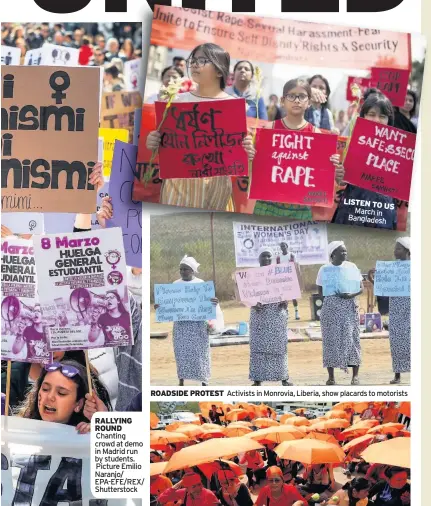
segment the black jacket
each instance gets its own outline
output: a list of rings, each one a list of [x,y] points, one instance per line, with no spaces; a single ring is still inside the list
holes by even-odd
[[[248,488],[243,484],[241,484],[237,495],[235,499],[239,506],[253,506],[253,501],[251,498]],[[218,490],[216,494],[222,505],[227,506],[228,506],[228,504],[223,497],[223,495],[221,490],[222,489]]]

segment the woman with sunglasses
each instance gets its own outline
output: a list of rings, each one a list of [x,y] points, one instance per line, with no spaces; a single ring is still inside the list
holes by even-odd
[[[271,126],[272,129],[283,130],[287,130],[295,132],[310,133],[320,133],[320,130],[305,119],[305,115],[310,105],[312,94],[310,85],[307,82],[300,79],[294,79],[287,82],[284,86],[281,100],[281,104],[286,114],[284,118],[274,121]],[[301,220],[312,220],[312,216],[311,207],[295,204],[260,201],[258,200],[255,205],[254,214],[259,215],[281,216]],[[330,161],[335,165],[335,182],[340,184],[343,179],[344,175],[344,169],[340,162],[340,157],[337,153],[330,157]],[[250,157],[254,158],[254,153],[251,151]]]
[[[268,485],[262,488],[254,505],[255,506],[306,506],[307,502],[303,498],[294,485],[290,485],[284,484],[283,478],[283,474],[280,468],[276,466],[267,468],[266,475]]]
[[[19,416],[36,420],[41,420],[75,426],[78,432],[82,434],[90,431],[90,419],[92,414],[86,413],[86,398],[90,399],[86,368],[78,362],[73,360],[68,360],[61,362],[54,362],[44,366],[39,377],[20,408]],[[94,391],[96,386],[92,380]]]
[[[197,85],[197,91],[181,93],[175,98],[175,102],[206,102],[220,100],[236,99],[224,91],[229,74],[230,58],[229,53],[219,46],[211,43],[206,43],[196,47],[192,52],[187,60],[190,76]],[[160,203],[170,205],[224,211],[226,210],[232,194],[232,182],[230,176],[217,176],[219,177],[205,178],[170,179],[163,180]],[[156,129],[148,135],[146,144],[149,150],[158,150],[161,142],[161,134]],[[251,134],[242,141],[244,148],[250,157],[254,155],[254,151]],[[246,113],[244,109],[244,117]]]

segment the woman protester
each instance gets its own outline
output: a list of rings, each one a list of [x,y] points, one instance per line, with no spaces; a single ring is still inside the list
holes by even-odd
[[[190,473],[184,475],[180,482],[179,482],[172,487],[167,489],[159,495],[158,500],[160,504],[172,503],[180,504],[184,506],[209,506],[220,503],[218,499],[213,492],[203,487],[200,476],[195,473]]]
[[[254,504],[254,506],[274,506],[278,505],[283,506],[306,506],[307,502],[301,495],[295,486],[284,484],[282,471],[277,466],[272,466],[267,469],[266,473],[267,485],[261,489],[257,499]]]
[[[333,295],[325,296],[320,317],[322,333],[323,365],[328,371],[327,385],[335,385],[334,368],[340,368],[346,372],[348,367],[352,367],[352,376],[351,385],[359,385],[359,368],[361,361],[360,331],[359,326],[360,319],[357,298],[363,291],[362,275],[356,265],[347,261],[347,249],[343,241],[333,241],[328,246],[330,263],[321,267],[319,270],[316,282],[321,296],[323,295],[323,283],[324,273],[327,268],[332,270],[334,266],[341,270],[345,268],[350,281],[358,283],[359,289],[356,293],[348,293],[338,292]]]
[[[266,470],[265,463],[261,454],[259,450],[251,450],[246,452],[239,461],[240,466],[246,464],[246,473],[248,478],[248,482],[250,491],[252,491],[255,485],[259,485],[261,481],[265,478],[265,472]]]
[[[403,107],[394,107],[394,126],[402,130],[416,134],[417,132],[417,124],[415,125],[412,121],[416,114],[417,102],[417,94],[412,90],[408,90],[405,98],[405,102]]]
[[[410,372],[411,368],[411,301],[410,296],[402,297],[393,296],[389,298],[389,337],[392,360],[392,365],[394,373],[394,377],[389,383],[398,385],[401,381],[401,373]],[[396,240],[394,251],[394,256],[397,261],[410,261],[410,237],[401,237]],[[370,280],[374,283],[375,268],[370,273]]]
[[[283,96],[281,99],[281,104],[286,114],[284,118],[277,120],[270,124],[270,129],[285,130],[293,132],[312,133],[321,133],[321,131],[306,119],[306,112],[310,106],[310,102],[312,98],[312,91],[310,86],[307,82],[300,79],[292,79],[285,84],[283,88]],[[310,206],[306,206],[294,204],[262,201],[257,200],[254,209],[254,214],[259,215],[284,217],[300,220],[312,220],[312,211]],[[345,173],[344,168],[340,163],[340,155],[335,153],[329,158],[335,167],[335,183],[339,184],[343,179]],[[249,158],[254,159],[254,150],[249,153]]]
[[[229,470],[221,470],[217,472],[217,478],[220,484],[220,488],[216,494],[222,505],[227,506],[253,506],[253,501],[250,495],[250,493],[246,485],[240,482],[239,478],[237,476],[232,470],[228,469]]]
[[[167,87],[172,79],[175,81],[184,77],[184,74],[180,68],[173,66],[169,66],[164,68],[161,74],[161,80],[162,86]],[[146,104],[152,104],[159,100],[160,100],[160,94],[159,92],[149,96],[145,101]]]
[[[197,85],[197,90],[178,94],[174,100],[176,102],[207,102],[221,100],[236,99],[224,91],[229,73],[230,59],[229,53],[219,46],[211,43],[205,43],[194,48],[187,60],[187,65],[190,70],[191,77]],[[230,176],[219,176],[210,178],[189,178],[164,180],[162,185],[160,203],[175,206],[225,211],[230,201],[232,193],[232,182]],[[147,149],[158,151],[161,141],[161,135],[159,131],[155,130],[148,135],[146,143]],[[247,135],[243,141],[243,145],[249,157],[254,156],[254,149],[251,135]]]
[[[250,309],[250,356],[249,379],[253,381],[253,386],[260,386],[263,381],[281,381],[283,386],[290,386],[288,370],[288,313],[287,300],[279,303],[262,304],[258,303]],[[260,267],[271,265],[274,258],[271,248],[262,247],[259,253],[259,261]]]
[[[110,405],[104,406],[97,395],[96,384],[92,381],[94,392],[92,399],[89,393],[89,386],[87,378],[87,372],[85,366],[74,360],[66,360],[43,365],[41,373],[28,394],[19,411],[18,416],[35,420],[41,420],[75,426],[80,434],[89,433],[91,416],[97,411],[110,409]],[[89,405],[86,400],[90,401]],[[109,402],[109,398],[105,399]]]
[[[211,363],[210,356],[210,349],[208,327],[206,321],[176,321],[173,327],[173,342],[179,382],[179,386],[184,386],[184,380],[197,380],[201,382],[203,386],[207,386],[210,376]],[[203,283],[204,281],[196,277],[200,264],[192,257],[186,256],[181,260],[179,268],[181,279],[174,281],[174,283]],[[218,298],[211,298],[213,305],[218,306]],[[158,309],[160,306],[156,304],[154,309]]]
[[[263,97],[257,99],[256,92],[253,88],[253,79],[255,71],[252,63],[247,60],[241,60],[236,63],[233,70],[234,76],[233,85],[225,89],[227,94],[240,98],[246,99],[247,109],[246,116],[253,118],[258,118],[262,120],[267,120],[268,116]]]
[[[408,472],[404,469],[400,467],[388,467],[386,470],[384,475],[385,479],[377,483],[370,489],[368,497],[373,500],[372,504],[375,506],[404,506],[410,503],[410,484],[407,482],[408,478]]]
[[[363,478],[354,478],[353,480],[344,484],[341,490],[338,490],[329,500],[326,504],[328,505],[347,506],[367,506],[369,502],[368,499],[368,495],[372,484],[367,480]]]
[[[305,119],[314,126],[321,129],[335,133],[339,133],[338,129],[335,129],[334,120],[331,110],[329,108],[329,97],[331,92],[328,80],[321,75],[313,75],[308,81],[309,84],[313,91],[316,90],[320,91],[323,96],[323,101],[318,99],[321,95],[314,93],[311,98],[311,105],[307,110],[305,114]]]

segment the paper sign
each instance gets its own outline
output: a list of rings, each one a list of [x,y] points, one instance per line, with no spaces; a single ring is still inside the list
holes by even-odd
[[[67,66],[69,67],[78,66],[79,54],[79,49],[62,46],[51,44],[44,44],[42,47],[42,58],[41,65],[60,66]]]
[[[359,292],[360,288],[360,274],[358,270],[355,266],[349,267],[343,267],[332,265],[323,266],[322,277],[322,282],[323,296],[329,296],[334,295],[338,292],[351,294]]]
[[[41,65],[42,63],[42,47],[40,48],[35,49],[31,50],[28,50],[25,55],[24,61],[24,65],[34,66]]]
[[[1,45],[1,65],[20,65],[21,55],[21,50],[20,48],[3,45]]]
[[[206,102],[173,103],[168,110],[166,118],[161,129],[161,142],[159,150],[160,174],[160,179],[181,178],[194,178],[224,176],[246,176],[248,172],[248,160],[242,142],[247,133],[245,102],[243,98],[233,100],[214,100]],[[156,110],[157,126],[161,123],[166,107],[165,102],[156,102]]]
[[[101,230],[89,232],[39,236],[34,236],[34,251],[38,272],[38,288],[43,317],[49,319],[55,319],[55,325],[47,328],[48,348],[52,351],[121,346],[133,344],[124,250],[122,244],[122,236],[119,228],[108,230]]]
[[[111,176],[109,186],[109,194],[112,198],[113,214],[113,218],[107,221],[107,227],[120,227],[122,231],[127,266],[142,267],[142,202],[133,200],[132,195],[137,153],[137,146],[118,141],[115,141],[115,145]]]
[[[294,263],[291,262],[286,264],[265,266],[243,270],[239,270],[235,272],[235,277],[241,302],[249,307],[255,306],[259,302],[262,304],[267,304],[281,302],[301,298],[301,293]]]
[[[136,108],[142,108],[142,99],[140,93],[137,91],[132,92],[122,91],[117,92],[103,93],[102,98],[101,120],[100,125],[102,128],[123,129],[127,129],[129,132],[129,142],[132,142],[134,129],[134,112]]]
[[[362,97],[366,90],[366,89],[370,87],[370,78],[361,77],[349,76],[348,79],[346,91],[346,99],[351,102],[357,99],[352,92],[352,86],[356,84],[360,89]]]
[[[19,119],[7,113],[2,116],[2,212],[61,212],[92,213],[96,206],[96,193],[94,187],[87,180],[97,160],[98,150],[98,109],[99,75],[97,68],[85,67],[66,68],[17,66],[2,66],[2,111],[9,111],[12,106],[19,109]]]
[[[48,350],[46,336],[42,319],[41,308],[37,298],[37,284],[35,263],[32,241],[9,237],[1,241],[2,260],[1,281],[1,359],[15,361],[45,363],[50,361],[52,357]]]
[[[4,213],[1,217],[2,226],[3,225],[7,227],[15,234],[40,234],[44,232],[44,224],[43,213]]]
[[[106,498],[97,500],[91,491],[90,450],[90,434],[78,434],[74,426],[13,416],[9,417],[1,416],[2,468],[2,503],[6,505],[19,504],[29,506],[48,504],[66,504],[80,506],[141,506],[141,499],[134,499],[125,493],[123,499]],[[107,486],[118,478],[109,478]],[[120,482],[113,483],[113,487],[119,489]]]
[[[103,138],[104,143],[103,162],[103,173],[104,177],[109,178],[111,171],[111,167],[114,154],[114,145],[116,140],[128,142],[129,136],[129,131],[126,129],[121,129],[99,128],[99,136]]]
[[[281,242],[288,244],[288,251],[294,253],[298,263],[302,265],[311,265],[324,264],[328,262],[328,255],[327,248],[328,244],[326,224],[309,221],[299,221],[295,222],[266,224],[265,223],[233,222],[233,229],[236,263],[236,267],[259,267],[259,252],[262,247],[270,247],[276,257],[281,254]]]
[[[372,332],[381,331],[382,329],[382,322],[380,313],[366,313],[364,318],[365,330],[367,332]]]
[[[382,91],[389,99],[393,106],[404,107],[406,95],[408,87],[410,75],[410,71],[403,69],[397,69],[373,67],[371,70],[371,87],[374,87]]]
[[[250,198],[267,201],[313,206],[332,207],[334,198],[335,176],[335,166],[329,159],[337,151],[337,139],[335,135],[295,132],[284,130],[270,130],[260,129],[256,139],[256,154],[253,164],[253,176],[251,181]]]
[[[405,201],[409,201],[416,140],[416,135],[393,127],[387,126],[361,118],[357,118],[344,164],[345,168],[345,181],[361,188]]]
[[[160,306],[156,311],[156,321],[161,322],[184,321],[204,321],[216,319],[216,307],[210,300],[215,297],[215,290],[213,281],[199,283],[180,282],[171,284],[154,284],[154,295],[155,303]]]
[[[141,62],[142,62],[141,57],[133,60],[127,61],[124,64],[124,80],[127,91],[138,91],[139,89],[140,74]]]
[[[377,261],[374,283],[374,294],[379,296],[398,297],[410,297],[411,293],[410,282],[411,284],[410,267],[410,261],[392,261],[388,262],[384,261]]]

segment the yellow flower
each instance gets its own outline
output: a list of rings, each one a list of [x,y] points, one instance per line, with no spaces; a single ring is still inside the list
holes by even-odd
[[[353,96],[354,97],[360,99],[362,95],[361,88],[355,83],[354,82],[351,86],[351,92]]]
[[[184,82],[183,78],[174,79],[172,76],[167,86],[162,86],[160,90],[160,98],[165,101],[172,101],[182,88]]]

